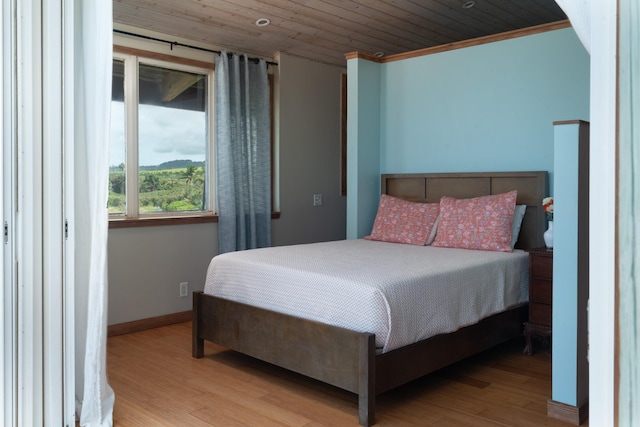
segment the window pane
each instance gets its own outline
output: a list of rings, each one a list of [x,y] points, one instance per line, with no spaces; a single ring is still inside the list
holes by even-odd
[[[206,209],[205,190],[205,163],[207,147],[207,125],[206,116],[207,94],[207,76],[153,66],[140,64],[139,73],[139,107],[138,111],[139,147],[139,213],[197,211]]]
[[[126,150],[125,139],[125,117],[124,94],[124,62],[120,60],[113,60],[113,67],[112,95],[111,110],[111,121],[109,159],[109,187],[108,210],[110,214],[124,214],[126,209],[126,188],[125,155]]]

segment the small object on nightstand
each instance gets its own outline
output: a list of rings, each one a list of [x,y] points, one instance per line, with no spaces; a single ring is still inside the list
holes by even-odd
[[[532,340],[532,336],[536,336],[542,338],[545,343],[548,343],[552,330],[552,314],[553,260],[553,250],[545,248],[529,249],[529,321],[524,323],[524,332],[526,343],[523,353],[527,355],[533,354]]]

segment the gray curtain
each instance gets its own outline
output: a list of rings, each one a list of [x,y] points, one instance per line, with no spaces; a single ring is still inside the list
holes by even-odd
[[[215,124],[216,146],[216,191],[217,199],[219,246],[219,253],[271,246],[271,131],[269,89],[267,66],[264,60],[249,60],[247,56],[229,55],[224,51],[215,58]]]

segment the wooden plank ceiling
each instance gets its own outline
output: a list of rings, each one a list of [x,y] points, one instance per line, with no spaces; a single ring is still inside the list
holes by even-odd
[[[344,54],[356,51],[372,54],[380,53],[384,55],[396,54],[563,20],[567,17],[553,0],[278,0],[113,0],[114,25],[122,24],[207,44],[230,51],[246,53],[270,59],[279,51],[331,64],[346,66]],[[270,19],[270,25],[258,26],[255,22],[262,18]]]

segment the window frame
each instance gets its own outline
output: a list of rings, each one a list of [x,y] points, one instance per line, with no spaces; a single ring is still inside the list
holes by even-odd
[[[125,142],[126,206],[124,214],[109,214],[109,228],[133,227],[151,225],[167,225],[212,222],[217,222],[215,199],[215,172],[214,121],[214,64],[126,47],[114,46],[112,60],[124,60],[125,130]],[[207,75],[207,142],[205,158],[206,202],[206,210],[192,211],[147,213],[139,213],[139,176],[138,153],[139,146],[138,135],[138,109],[139,105],[138,82],[140,64]]]

